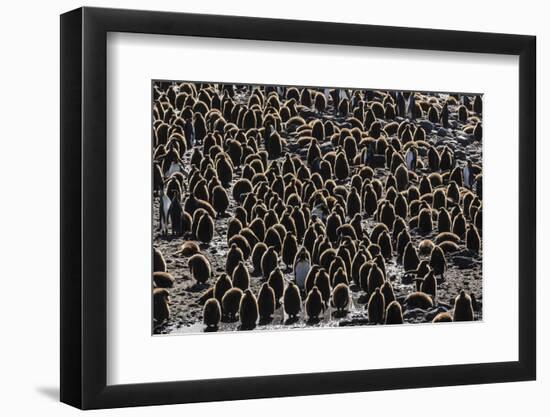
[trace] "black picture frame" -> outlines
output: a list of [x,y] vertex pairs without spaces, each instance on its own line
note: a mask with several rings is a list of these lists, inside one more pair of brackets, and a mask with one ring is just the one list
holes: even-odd
[[[536,378],[536,122],[536,38],[532,36],[439,30],[225,16],[94,8],[84,7],[61,15],[61,352],[61,401],[79,408],[87,409],[291,396],[532,380]],[[107,186],[106,36],[108,32],[120,32],[261,40],[411,49],[519,55],[519,294],[519,361],[506,362],[266,376],[107,386],[106,238]]]

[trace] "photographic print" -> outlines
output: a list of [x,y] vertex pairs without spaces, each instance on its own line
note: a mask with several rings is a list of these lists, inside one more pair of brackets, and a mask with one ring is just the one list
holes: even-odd
[[152,80],[152,102],[152,330],[153,334],[184,334],[208,332],[267,331],[351,326],[438,323],[482,320],[483,287],[482,270],[482,93],[403,91],[378,89],[272,85],[171,80]]

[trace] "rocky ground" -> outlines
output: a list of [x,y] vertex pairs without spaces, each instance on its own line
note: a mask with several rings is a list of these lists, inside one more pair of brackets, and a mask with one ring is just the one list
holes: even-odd
[[[461,251],[446,255],[448,266],[444,281],[438,284],[438,295],[432,310],[407,309],[403,302],[407,294],[415,290],[413,284],[405,283],[403,267],[394,254],[392,259],[386,262],[387,276],[392,282],[396,298],[403,307],[404,322],[408,324],[430,322],[437,313],[451,310],[456,296],[463,289],[470,293],[474,299],[475,319],[481,321],[483,296],[482,289],[482,252],[478,255],[469,252],[461,241]],[[156,334],[176,334],[203,331],[202,316],[203,306],[199,304],[199,298],[213,284],[215,280],[203,285],[198,285],[191,276],[187,263],[187,259],[177,253],[181,245],[186,241],[186,237],[176,238],[162,237],[158,229],[158,198],[154,199],[153,245],[163,253],[167,264],[167,271],[176,278],[175,287],[170,289],[170,319],[162,326],[155,329]],[[452,149],[459,165],[463,165],[467,158],[477,165],[482,165],[482,142],[474,142],[471,136],[462,130],[464,126],[454,118],[450,122],[452,127],[445,129],[424,119],[416,121],[423,126],[427,134],[427,141],[436,146],[445,144]],[[202,253],[207,256],[212,266],[213,273],[216,277],[224,271],[228,247],[226,237],[227,227],[230,215],[236,205],[232,198],[227,216],[216,219],[215,236],[210,244],[201,246]],[[307,324],[307,327],[330,327],[368,324],[365,301],[360,290],[351,284],[353,302],[346,317],[335,317],[330,307],[318,324]],[[271,323],[257,326],[256,331],[306,327],[306,321],[301,319],[293,323],[286,323],[282,307],[277,310]],[[288,150],[305,159],[306,150],[298,148],[293,134],[287,134]],[[251,288],[256,295],[263,281],[260,276],[254,276],[250,258],[247,262],[251,276]],[[438,234],[435,230],[431,235],[419,235],[414,229],[409,231],[416,247],[422,239],[433,238]],[[218,331],[236,330],[239,326],[239,322],[229,323],[222,322]],[[364,229],[369,235],[375,223],[372,218],[363,218]],[[376,168],[375,175],[384,183],[389,170]],[[335,119],[339,124],[343,121],[334,116],[330,106],[322,119]],[[289,280],[293,279],[292,271],[287,270],[284,277]],[[441,101],[445,100],[448,95],[442,94],[433,94]],[[240,178],[241,169],[236,169],[234,178]],[[324,150],[332,150],[331,144],[326,142]],[[185,162],[187,162],[192,152],[187,152]],[[421,155],[422,159],[427,163],[426,155]],[[308,121],[308,114],[301,115]],[[244,95],[239,99],[246,100]],[[422,171],[418,170],[419,178]]]

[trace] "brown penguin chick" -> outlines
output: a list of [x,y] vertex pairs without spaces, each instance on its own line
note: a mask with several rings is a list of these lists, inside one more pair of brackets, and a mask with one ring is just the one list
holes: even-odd
[[339,283],[332,291],[332,304],[336,309],[338,314],[342,314],[346,312],[350,302],[350,295],[348,286],[344,283]]
[[175,279],[174,278],[170,273],[166,272],[158,272],[158,271],[153,273],[153,286],[156,288],[171,288],[173,287],[175,283]]
[[428,164],[432,172],[436,172],[439,171],[440,167],[440,156],[437,150],[432,146],[431,145],[428,149]]
[[363,209],[368,217],[372,216],[376,211],[378,199],[377,194],[372,186],[369,184],[364,188],[363,195]]
[[[228,241],[228,246],[231,247],[234,243],[241,250],[243,257],[243,259],[248,259],[251,253],[251,249],[250,245],[247,240],[243,235],[239,234],[238,234],[234,236]],[[241,230],[244,231],[245,229]]]
[[200,305],[204,305],[207,300],[214,297],[214,287],[212,286],[203,292],[197,301],[198,304]]
[[153,248],[153,272],[166,272],[167,269],[163,254],[157,248]]
[[367,280],[367,297],[369,298],[376,289],[381,287],[384,283],[385,279],[383,272],[375,262],[370,269]]
[[267,230],[264,242],[268,247],[273,248],[276,252],[280,252],[282,247],[282,243],[280,234],[278,233],[276,228],[273,226]]
[[444,189],[443,188],[439,188],[434,191],[433,196],[432,207],[436,210],[438,210],[442,208],[446,208],[446,194]]
[[232,288],[232,283],[230,279],[227,275],[228,274],[221,274],[218,278],[214,286],[214,290],[213,295],[219,302],[221,302],[223,297],[228,290]]
[[416,276],[423,279],[424,275],[425,277],[431,269],[431,267],[429,265],[429,261],[427,260],[422,260],[419,264],[419,265],[416,271]]
[[269,286],[273,289],[275,294],[276,305],[278,308],[280,300],[283,295],[285,282],[284,277],[282,272],[279,268],[275,268],[270,274],[267,282]]
[[169,292],[164,288],[154,288],[153,291],[153,317],[155,326],[159,326],[166,322],[170,316],[169,301]]
[[378,240],[378,244],[380,247],[382,256],[387,260],[391,259],[393,255],[393,251],[392,244],[390,236],[388,232],[384,231],[379,237]]
[[451,253],[456,252],[460,249],[459,245],[451,241],[443,241],[437,246],[441,248],[444,253]]
[[305,295],[306,294],[310,294],[309,293],[315,284],[315,280],[318,272],[319,272],[320,268],[318,265],[315,264],[310,266],[310,268],[307,273],[305,279],[303,286]]
[[209,215],[205,213],[200,218],[198,221],[197,230],[197,239],[201,242],[207,244],[213,239],[214,233],[214,223],[213,219]]
[[453,320],[454,322],[463,321],[474,321],[474,314],[471,297],[462,289],[459,294],[455,299],[454,305]]
[[466,231],[466,221],[462,213],[459,213],[454,219],[453,221],[452,232],[457,235],[462,239],[465,237]]
[[431,299],[436,299],[437,293],[437,283],[434,272],[433,270],[430,270],[424,277],[421,283],[420,287],[420,291],[429,295],[433,298]]
[[[339,267],[332,277],[332,286],[334,287],[341,283],[348,284],[348,280],[347,275],[343,268]],[[340,258],[335,258],[338,259]],[[329,274],[330,276],[330,271]]]
[[233,272],[232,277],[232,283],[233,287],[239,288],[243,291],[249,288],[250,282],[250,278],[248,270],[244,263],[245,262],[240,261],[237,265]]
[[408,308],[412,308],[412,309],[416,308],[425,309],[423,310],[429,309],[433,307],[433,300],[429,295],[422,292],[416,291],[418,292],[413,292],[408,294],[405,300],[405,304],[406,304]]
[[433,270],[434,274],[439,275],[443,278],[447,268],[447,264],[443,250],[439,246],[435,246],[432,250],[430,258],[430,266]]
[[401,192],[407,189],[409,185],[409,174],[407,169],[405,165],[402,164],[396,169],[395,174],[397,189],[397,191]]
[[376,288],[374,292],[370,296],[367,306],[367,308],[369,323],[376,324],[383,324],[384,320],[385,304],[385,300],[383,295],[380,290],[380,288]]
[[278,256],[273,248],[269,247],[262,257],[261,261],[261,265],[262,275],[266,280],[273,270],[278,267]]
[[276,306],[276,301],[275,292],[271,286],[267,283],[263,283],[258,293],[258,303],[260,322],[268,322],[272,319]]
[[249,228],[254,234],[261,243],[265,238],[265,230],[266,232],[265,224],[262,218],[257,217],[250,223]]
[[[403,218],[399,216],[398,215],[393,223],[393,230],[392,235],[393,239],[397,242],[399,239],[399,235],[402,231],[407,230],[407,224]],[[405,246],[404,245],[400,254],[400,256],[405,249]],[[396,250],[398,246],[396,244]]]
[[180,247],[176,254],[178,254],[185,257],[190,257],[196,254],[200,253],[200,251],[199,247],[195,242],[191,241],[185,241]]
[[339,228],[342,224],[342,220],[340,216],[336,212],[332,212],[327,218],[326,223],[326,230],[327,236],[331,242],[336,242],[338,238],[338,232],[337,232]]
[[439,233],[451,232],[451,218],[449,212],[445,209],[441,208],[438,213],[437,224],[437,225]]
[[317,321],[322,312],[323,312],[325,307],[322,295],[318,288],[315,285],[309,292],[305,302],[305,308],[306,314],[310,322],[311,321]]
[[330,277],[326,270],[320,268],[315,278],[314,285],[318,288],[321,293],[323,300],[326,304],[329,302],[331,294],[332,288],[330,284]]
[[257,301],[255,296],[250,289],[247,289],[241,298],[239,309],[239,318],[241,323],[240,330],[250,330],[254,328],[258,320],[259,314],[259,310]]
[[407,200],[403,194],[398,194],[394,202],[394,211],[396,216],[396,220],[399,218],[404,219],[407,217],[409,209]]
[[425,208],[421,210],[418,216],[418,229],[419,229],[421,233],[426,234],[431,233],[432,229],[433,229],[431,209],[427,208]]
[[267,250],[268,249],[266,244],[262,242],[257,242],[252,251],[251,259],[255,274],[261,274],[261,260],[264,254]]
[[258,238],[250,228],[246,227],[241,230],[239,235],[243,237],[246,241],[248,245],[246,248],[246,253],[242,248],[241,246],[241,250],[243,250],[243,255],[247,258],[249,257],[251,253],[251,247],[252,249],[255,245],[255,244],[259,242]]
[[349,176],[350,171],[348,161],[344,152],[340,151],[337,155],[334,165],[334,173],[336,178],[340,181],[345,181]]
[[231,162],[229,158],[225,154],[222,156],[218,155],[216,163],[216,171],[218,178],[224,187],[228,187],[232,180],[233,174],[233,167]]
[[218,185],[213,188],[212,194],[212,199],[211,203],[218,216],[222,216],[225,212],[229,206],[229,198],[226,191],[224,187]]
[[242,203],[245,195],[253,191],[253,186],[250,180],[244,178],[240,178],[242,179],[237,180],[233,186],[232,193],[234,200],[238,203]]
[[410,242],[406,245],[403,257],[403,266],[405,271],[409,271],[416,270],[420,261],[416,250],[413,243]]
[[477,122],[473,130],[473,136],[474,140],[479,142],[480,141],[482,140],[482,124]]
[[464,105],[460,105],[458,108],[457,114],[458,120],[462,122],[466,122],[468,117],[468,113],[467,109]]
[[271,160],[279,158],[281,156],[285,142],[281,137],[277,131],[273,131],[265,140],[265,148],[268,154],[268,158]]
[[226,256],[226,265],[225,270],[228,275],[232,276],[234,270],[240,262],[244,262],[244,256],[242,250],[238,247],[236,243],[232,243],[230,246]]
[[351,278],[353,282],[357,287],[361,287],[360,280],[360,276],[361,267],[370,259],[370,255],[369,258],[364,250],[358,250],[352,262],[351,269]]
[[188,266],[193,277],[199,284],[204,284],[210,279],[211,275],[211,268],[210,263],[204,255],[200,254],[195,254],[189,258],[188,262]]
[[444,232],[440,233],[436,236],[435,241],[436,244],[440,244],[444,242],[452,242],[456,244],[460,244],[460,237],[450,232]]
[[282,259],[288,270],[293,266],[296,255],[298,251],[298,244],[295,236],[291,233],[287,233],[283,241],[282,252]]
[[418,252],[420,256],[426,256],[430,255],[432,250],[435,245],[432,241],[428,239],[423,239],[419,244],[418,248]]
[[381,287],[380,288],[381,292],[384,296],[385,302],[387,306],[390,303],[395,300],[395,296],[394,292],[393,287],[390,281],[385,281]]
[[362,217],[360,213],[356,213],[358,214],[355,214],[350,222],[350,224],[353,228],[355,232],[355,235],[357,239],[361,239],[363,235],[363,228],[361,223],[362,221]]
[[[223,296],[221,302],[223,317],[230,322],[235,321],[237,312],[238,312],[243,292],[240,288],[232,288],[227,290]],[[212,299],[216,300],[215,298]]]
[[205,302],[203,313],[203,322],[208,330],[215,330],[218,326],[221,319],[221,311],[220,304],[216,298],[211,298]]
[[404,324],[401,305],[396,301],[391,301],[387,306],[385,316],[385,324],[387,325]]
[[353,218],[355,215],[360,213],[361,209],[361,200],[357,190],[353,189],[352,189],[350,193],[348,194],[346,204],[346,211],[349,218]]
[[476,114],[481,115],[482,111],[482,98],[480,95],[476,95],[473,100],[472,107],[473,110]]
[[242,223],[238,218],[234,217],[229,220],[227,228],[227,239],[228,241],[234,236],[238,234],[243,227],[244,227]]
[[284,292],[283,299],[284,310],[287,315],[292,319],[296,318],[296,316],[300,313],[301,309],[301,298],[299,288],[293,283],[289,283]]
[[481,240],[478,233],[477,228],[473,225],[469,225],[466,235],[466,248],[478,254],[481,248]]
[[453,321],[451,314],[450,314],[447,312],[440,312],[433,318],[432,323],[451,322]]
[[359,273],[359,284],[362,291],[368,294],[369,292],[368,282],[368,278],[373,267],[375,265],[373,261],[369,260],[363,264],[360,268]]
[[[391,228],[392,227],[396,217],[395,218],[395,213],[394,206],[389,201],[385,201],[380,208],[380,222],[385,225],[387,229]],[[373,239],[372,234],[371,236],[371,240],[375,241],[377,241]]]
[[380,254],[376,256],[375,256],[373,260],[380,269],[385,280],[386,278],[386,266],[384,258]]
[[[461,167],[457,166],[451,171],[451,172],[448,179],[450,184],[455,183],[457,187],[463,187],[463,176]],[[459,201],[453,198],[454,203]],[[456,196],[455,190],[453,193]]]
[[398,257],[401,258],[403,257],[405,250],[407,246],[412,240],[410,235],[407,229],[406,228],[400,232],[397,237],[396,249]]
[[419,186],[419,191],[421,196],[427,195],[432,193],[432,187],[430,182],[427,176],[423,176],[420,181]]
[[370,237],[371,242],[377,242],[379,237],[383,232],[388,232],[389,234],[389,228],[387,228],[392,226],[387,226],[383,223],[377,223],[373,229],[372,229]]

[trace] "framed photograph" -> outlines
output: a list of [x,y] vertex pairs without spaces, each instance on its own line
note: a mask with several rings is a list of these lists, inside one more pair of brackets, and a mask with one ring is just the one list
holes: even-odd
[[530,36],[226,16],[89,8],[81,8],[61,15],[61,401],[83,409],[165,404],[531,380],[536,378],[536,232],[535,37]]

